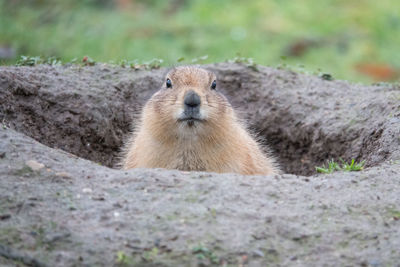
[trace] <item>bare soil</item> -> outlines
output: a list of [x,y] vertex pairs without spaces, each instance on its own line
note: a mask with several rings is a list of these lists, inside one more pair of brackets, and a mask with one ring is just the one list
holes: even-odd
[[[318,77],[258,66],[258,71],[239,64],[224,63],[203,66],[218,73],[218,87],[228,98],[252,131],[271,147],[286,174],[278,176],[252,176],[145,169],[123,171],[113,168],[118,160],[119,151],[142,105],[160,86],[167,69],[139,71],[100,64],[92,67],[71,66],[0,67],[0,207],[0,266],[196,266],[200,265],[265,266],[305,265],[310,266],[400,266],[400,89],[398,85],[386,84],[368,86],[338,81],[327,81]],[[360,172],[339,172],[327,175],[316,174],[315,167],[338,157],[345,159],[367,160],[367,168]]]

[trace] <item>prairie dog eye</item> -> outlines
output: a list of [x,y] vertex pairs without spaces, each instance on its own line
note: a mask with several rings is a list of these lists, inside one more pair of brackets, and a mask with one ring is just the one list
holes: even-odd
[[172,87],[172,83],[170,79],[168,77],[166,81],[166,86],[167,88],[171,88]]
[[216,81],[215,79],[212,83],[211,88],[211,89],[215,90],[216,88],[216,84],[217,86]]

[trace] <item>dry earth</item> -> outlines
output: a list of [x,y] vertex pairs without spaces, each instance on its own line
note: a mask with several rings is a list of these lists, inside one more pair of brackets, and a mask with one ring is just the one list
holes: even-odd
[[[234,174],[190,173],[157,169],[142,169],[123,171],[111,168],[117,163],[119,150],[141,105],[160,87],[166,70],[138,71],[105,65],[86,67],[75,65],[59,67],[42,66],[32,67],[0,67],[0,250],[0,265],[9,266],[204,266],[212,265],[244,266],[400,266],[400,86],[391,84],[367,86],[338,81],[327,81],[322,78],[259,66],[257,71],[242,65],[225,63],[203,66],[218,73],[219,88],[239,111],[250,127],[274,152],[286,174],[279,176],[243,176]],[[348,173],[340,172],[326,175],[316,174],[314,167],[339,156],[344,159],[366,160],[367,166],[364,171]]]

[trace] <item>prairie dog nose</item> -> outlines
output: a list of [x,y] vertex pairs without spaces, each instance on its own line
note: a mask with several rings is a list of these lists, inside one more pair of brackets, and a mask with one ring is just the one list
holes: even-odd
[[197,93],[192,90],[190,90],[185,94],[184,101],[185,108],[194,108],[198,107],[201,103],[201,101],[200,97]]

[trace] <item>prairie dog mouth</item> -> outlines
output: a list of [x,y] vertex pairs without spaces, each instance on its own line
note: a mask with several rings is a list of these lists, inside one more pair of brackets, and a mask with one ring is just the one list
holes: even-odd
[[195,117],[186,117],[182,118],[179,118],[178,120],[179,122],[188,121],[204,121],[203,119]]
[[179,117],[178,122],[187,122],[188,126],[193,126],[195,122],[202,122],[205,120],[196,117],[188,116],[186,118],[186,116],[182,118],[180,118]]

